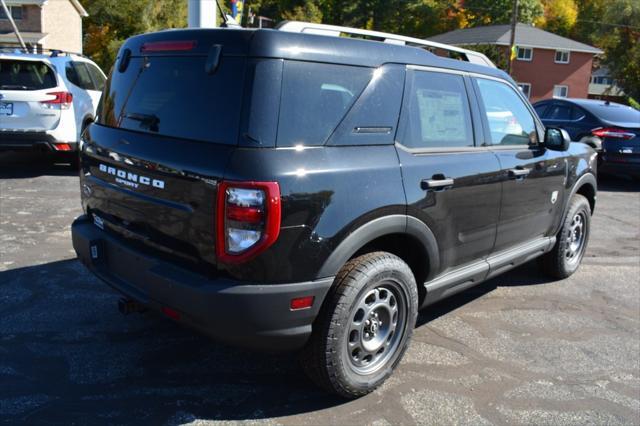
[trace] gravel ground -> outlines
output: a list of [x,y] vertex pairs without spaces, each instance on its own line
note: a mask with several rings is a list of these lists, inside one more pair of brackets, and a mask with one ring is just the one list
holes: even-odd
[[119,296],[88,273],[76,260],[71,246],[69,224],[80,213],[78,179],[68,167],[27,164],[8,166],[15,158],[0,157],[0,422],[23,424],[45,423],[86,424],[198,424],[243,421],[273,424],[577,424],[640,424],[640,188],[628,181],[602,180],[588,253],[578,273],[566,280],[552,282],[538,272],[534,262],[422,311],[411,347],[395,374],[375,393],[350,403],[326,395],[307,381],[292,355],[269,356],[226,347],[154,315],[120,315],[115,307]]

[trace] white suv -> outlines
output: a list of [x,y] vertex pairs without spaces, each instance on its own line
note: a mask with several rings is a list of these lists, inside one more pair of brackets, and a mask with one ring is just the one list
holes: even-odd
[[79,138],[86,125],[94,119],[106,77],[97,65],[88,59],[79,55],[52,51],[52,54],[0,53],[0,151],[9,150],[32,149],[53,152],[59,155],[68,155],[77,151]]

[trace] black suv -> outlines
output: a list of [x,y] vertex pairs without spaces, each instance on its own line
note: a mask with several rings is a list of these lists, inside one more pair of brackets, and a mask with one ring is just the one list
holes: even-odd
[[419,309],[537,257],[546,271],[558,279],[576,271],[586,248],[596,196],[595,152],[585,144],[570,144],[565,131],[544,127],[513,81],[500,70],[440,57],[421,49],[372,41],[269,30],[172,30],[132,37],[122,46],[104,92],[96,122],[87,129],[82,139],[80,181],[84,213],[72,225],[73,245],[81,261],[97,276],[126,296],[122,310],[152,309],[228,343],[271,351],[300,350],[303,368],[320,386],[349,398],[371,392],[389,376],[407,348]]

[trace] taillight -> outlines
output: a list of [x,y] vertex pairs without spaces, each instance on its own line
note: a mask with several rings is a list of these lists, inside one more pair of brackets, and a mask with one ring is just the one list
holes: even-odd
[[597,128],[592,130],[592,135],[602,138],[616,138],[626,140],[634,138],[635,134],[626,130],[617,128]]
[[50,92],[45,94],[48,96],[54,96],[52,100],[41,101],[42,106],[46,108],[53,109],[54,106],[59,105],[61,109],[69,109],[73,101],[73,97],[72,93],[68,92],[61,91],[59,92]]
[[217,205],[216,242],[216,252],[218,260],[224,263],[237,263],[245,261],[255,256],[269,247],[277,240],[279,234],[281,217],[281,205],[279,185],[275,182],[221,182],[218,187]]

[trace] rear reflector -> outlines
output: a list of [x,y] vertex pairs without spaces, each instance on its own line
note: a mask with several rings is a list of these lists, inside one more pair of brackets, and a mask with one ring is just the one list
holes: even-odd
[[54,145],[53,143],[53,148],[57,151],[71,151],[72,149],[71,145],[70,145],[66,143],[55,143]]
[[168,317],[174,320],[179,320],[181,316],[179,312],[171,308],[165,306],[161,308],[161,311]]
[[141,53],[159,52],[176,51],[188,51],[194,49],[197,44],[195,40],[186,40],[182,41],[168,41],[148,42],[143,44],[140,49]]
[[290,305],[290,309],[293,310],[297,310],[306,309],[310,308],[313,304],[314,300],[314,296],[304,296],[306,297],[295,298],[291,300]]

